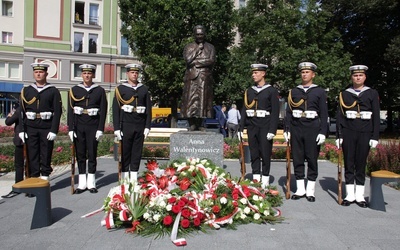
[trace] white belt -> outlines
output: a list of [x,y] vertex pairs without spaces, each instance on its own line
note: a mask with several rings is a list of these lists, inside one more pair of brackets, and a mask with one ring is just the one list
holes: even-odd
[[258,117],[262,117],[269,116],[270,114],[270,112],[265,110],[257,110],[255,111],[251,109],[247,110],[246,109],[246,113],[248,117],[254,117],[254,116]]
[[47,120],[52,119],[50,118],[54,115],[53,114],[52,112],[42,112],[38,113],[34,112],[26,112],[27,119],[32,120],[38,119]]
[[352,119],[361,118],[363,120],[370,120],[372,117],[372,112],[370,111],[363,111],[359,112],[355,111],[346,111],[346,116],[348,119]]
[[302,110],[293,110],[292,112],[292,116],[296,118],[300,118],[304,117],[308,119],[314,119],[318,117],[318,113],[315,111],[307,110],[303,112]]

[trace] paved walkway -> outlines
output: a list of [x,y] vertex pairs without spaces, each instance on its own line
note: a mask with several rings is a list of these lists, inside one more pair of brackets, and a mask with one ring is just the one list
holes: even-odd
[[[280,224],[257,225],[253,224],[238,226],[237,230],[222,229],[211,231],[207,234],[199,233],[186,238],[187,242],[185,249],[342,249],[400,249],[400,192],[383,186],[387,212],[360,208],[354,204],[348,207],[339,206],[336,201],[337,184],[336,180],[337,172],[336,166],[330,162],[321,161],[319,165],[320,172],[316,187],[316,203],[310,203],[305,198],[297,201],[285,200],[281,208],[285,221]],[[177,249],[167,237],[161,239],[147,238],[126,233],[122,230],[109,231],[99,224],[104,215],[100,213],[88,218],[79,218],[83,215],[101,207],[110,188],[116,185],[117,179],[117,163],[111,158],[100,158],[98,162],[97,183],[100,192],[94,195],[88,192],[78,195],[70,195],[70,179],[69,166],[56,167],[51,179],[52,197],[52,210],[53,224],[45,228],[30,230],[30,226],[35,199],[20,195],[14,198],[0,200],[0,249],[54,249],[58,250],[73,249]],[[272,184],[278,186],[278,190],[283,191],[285,183],[285,162],[272,162],[271,177]],[[14,177],[11,173],[0,177],[0,195],[8,193],[11,189]],[[234,176],[240,176],[238,161],[226,160],[223,167]],[[367,200],[369,195],[369,180],[367,180],[366,189]],[[146,167],[142,161],[141,170]],[[247,164],[247,173],[251,167]],[[296,184],[293,179],[292,188]]]

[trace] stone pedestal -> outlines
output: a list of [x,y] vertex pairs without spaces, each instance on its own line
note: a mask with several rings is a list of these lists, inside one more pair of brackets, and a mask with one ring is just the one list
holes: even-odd
[[174,160],[182,158],[187,158],[191,157],[203,159],[206,158],[210,160],[220,167],[223,167],[223,134],[213,132],[193,131],[187,132],[179,132],[171,135],[170,140],[170,160]]

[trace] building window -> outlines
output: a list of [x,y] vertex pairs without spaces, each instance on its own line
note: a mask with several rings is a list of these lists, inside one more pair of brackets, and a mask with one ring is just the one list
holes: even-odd
[[6,76],[6,63],[4,62],[0,62],[0,77],[5,78]]
[[3,0],[2,3],[2,16],[7,16],[11,17],[13,14],[13,2],[11,1],[7,1]]
[[75,23],[83,23],[84,21],[84,11],[85,3],[81,2],[75,2]]
[[121,50],[120,48],[121,55],[129,55],[129,46],[126,38],[125,37],[121,37]]
[[19,80],[20,76],[20,65],[16,63],[9,63],[8,66],[9,78],[18,78]]
[[128,80],[127,79],[127,75],[126,77],[127,68],[126,70],[125,66],[121,66],[120,69],[120,78],[119,76],[120,81]]
[[97,53],[97,41],[98,35],[96,34],[89,34],[89,38],[88,49],[89,53]]
[[83,33],[75,32],[74,35],[74,52],[83,52],[83,41],[84,35]]
[[89,24],[92,25],[98,25],[98,21],[99,17],[98,13],[99,5],[97,4],[90,4],[89,20]]
[[11,32],[2,32],[2,43],[7,43],[11,44],[13,40],[12,37],[13,39],[13,33]]

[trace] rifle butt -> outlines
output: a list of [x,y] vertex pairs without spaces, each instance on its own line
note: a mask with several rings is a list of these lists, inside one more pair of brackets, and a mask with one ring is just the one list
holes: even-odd
[[286,188],[286,192],[285,195],[286,199],[289,199],[290,197],[291,192],[290,188],[291,176],[291,163],[290,150],[290,146],[289,142],[287,142],[286,151],[287,170]]
[[74,194],[74,189],[75,181],[74,183],[75,173],[75,147],[74,143],[72,143],[71,148],[71,194]]

